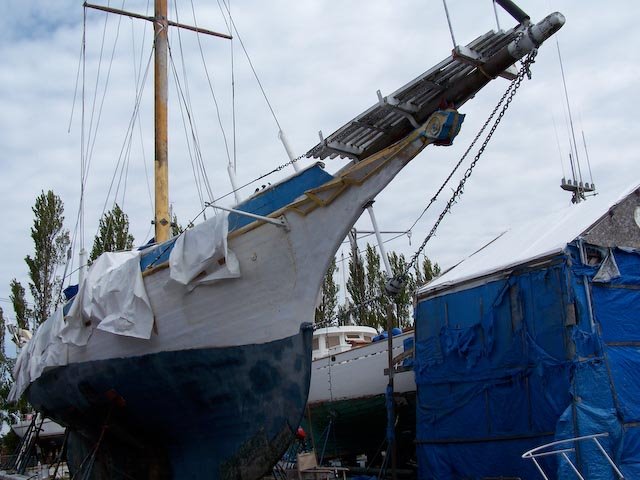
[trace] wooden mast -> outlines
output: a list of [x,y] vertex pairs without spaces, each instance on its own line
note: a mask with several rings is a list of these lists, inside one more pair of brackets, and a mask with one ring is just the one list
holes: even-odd
[[167,33],[169,25],[200,33],[227,39],[232,39],[230,35],[225,34],[168,20],[167,15],[167,0],[154,0],[154,16],[150,17],[109,7],[84,3],[84,7],[154,22],[154,82],[155,154],[154,158],[155,186],[155,209],[153,222],[155,226],[155,242],[160,243],[170,239],[171,220],[169,212],[168,189],[168,63],[168,38]]
[[167,0],[155,0],[155,19],[154,24],[155,40],[154,63],[154,83],[155,87],[154,104],[155,138],[155,216],[154,220],[155,228],[155,239],[158,244],[169,239],[170,235],[171,221],[169,214],[168,187],[168,113],[167,104],[168,100],[167,47],[167,32],[168,28],[167,15]]

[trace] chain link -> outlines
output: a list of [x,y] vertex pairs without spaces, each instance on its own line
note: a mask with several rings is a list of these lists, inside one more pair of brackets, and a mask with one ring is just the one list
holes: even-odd
[[[473,170],[506,112],[523,80],[525,76],[531,78],[530,66],[535,60],[537,53],[537,49],[533,49],[529,54],[523,63],[519,71],[517,76],[508,87],[498,104],[476,138],[473,142],[474,143],[490,121],[498,107],[504,102],[504,105],[477,153],[454,192],[429,233],[416,252],[411,258],[402,276],[406,276],[412,266],[416,265],[419,255],[421,254],[429,240],[433,237],[442,220],[451,210],[453,206],[463,193],[465,184],[472,174]],[[464,155],[465,157],[469,150]]]

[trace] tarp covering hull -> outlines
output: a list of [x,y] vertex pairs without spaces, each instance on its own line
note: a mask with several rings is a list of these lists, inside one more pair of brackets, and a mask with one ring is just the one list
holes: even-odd
[[[640,253],[630,250],[599,248],[576,241],[569,244],[561,254],[533,267],[521,267],[478,284],[421,298],[416,308],[416,353],[415,366],[418,395],[417,420],[417,449],[421,479],[477,478],[507,476],[536,479],[539,474],[531,461],[520,459],[525,450],[559,439],[605,432],[610,433],[603,443],[627,477],[632,479],[640,464],[637,421],[640,414],[640,335]],[[616,478],[597,451],[585,448],[576,461],[588,479]],[[554,478],[575,478],[573,472],[548,457],[542,461],[546,472]],[[620,274],[602,283],[594,280],[605,266],[606,255],[612,255]]]
[[304,326],[298,335],[266,344],[236,347],[165,352],[145,356],[75,364],[48,370],[27,391],[28,399],[35,407],[74,431],[70,439],[69,462],[71,470],[77,471],[90,452],[98,445],[96,460],[91,479],[148,478],[149,472],[155,471],[158,478],[184,479],[201,478],[257,478],[267,472],[284,452],[300,422],[309,389],[312,333],[310,326]]

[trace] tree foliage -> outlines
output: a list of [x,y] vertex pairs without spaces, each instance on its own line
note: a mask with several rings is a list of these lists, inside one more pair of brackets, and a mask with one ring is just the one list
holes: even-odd
[[61,199],[50,190],[46,193],[42,192],[37,198],[33,207],[34,221],[31,231],[31,236],[34,242],[34,257],[28,255],[25,259],[29,270],[30,281],[29,286],[34,302],[33,316],[36,326],[45,321],[59,301],[61,279],[56,277],[56,268],[64,263],[66,250],[69,244],[69,232],[63,228],[64,216],[64,207]]
[[422,272],[420,268],[420,264],[417,264],[415,269],[416,275],[416,286],[419,287],[424,285],[428,283],[433,279],[437,277],[441,274],[441,270],[437,262],[433,263],[429,258],[425,256],[422,262]]
[[28,307],[25,297],[25,290],[21,283],[14,278],[10,284],[11,293],[10,294],[10,300],[12,304],[18,328],[25,329],[30,329],[29,320],[32,316],[32,312]]
[[321,295],[320,302],[315,311],[315,324],[327,325],[336,319],[336,310],[338,302],[338,295],[339,287],[336,283],[334,278],[337,268],[335,258],[333,258],[325,276],[320,294]]
[[184,230],[184,229],[180,224],[179,222],[176,214],[173,214],[171,224],[171,231],[172,237],[175,237],[181,234]]
[[[394,304],[395,302],[396,317],[399,327],[404,328],[408,327],[412,324],[413,302],[413,295],[416,288],[416,279],[410,271],[401,290],[393,299]],[[388,256],[393,275],[398,276],[407,270],[407,262],[403,254],[398,255],[394,252],[390,252]]]
[[26,413],[29,409],[28,405],[24,397],[18,403],[9,403],[7,399],[13,384],[12,372],[15,364],[15,359],[7,357],[5,349],[5,340],[6,324],[2,308],[0,308],[0,425],[6,423],[13,423],[19,418],[20,414]]
[[[380,329],[387,329],[387,309],[389,304],[394,305],[398,326],[405,328],[412,325],[413,297],[416,288],[426,283],[440,274],[440,266],[425,257],[422,263],[422,269],[419,265],[414,269],[409,269],[403,287],[395,297],[391,298],[385,293],[385,286],[387,279],[386,272],[381,269],[381,258],[374,246],[367,243],[364,262],[359,254],[353,255],[349,263],[349,277],[346,283],[347,291],[350,297],[347,307],[339,308],[338,316],[348,318],[355,324],[369,326]],[[404,255],[389,251],[388,257],[393,277],[407,271],[407,262]]]
[[349,261],[349,275],[346,284],[346,289],[350,297],[348,313],[349,319],[345,318],[344,324],[351,321],[355,324],[360,325],[368,325],[368,309],[366,303],[367,298],[366,279],[365,271],[362,259],[359,252],[355,251]]
[[95,238],[90,256],[90,262],[92,262],[105,252],[110,252],[126,250],[130,250],[133,246],[134,238],[129,232],[129,222],[128,217],[116,202],[112,210],[105,213],[99,222],[99,231]]

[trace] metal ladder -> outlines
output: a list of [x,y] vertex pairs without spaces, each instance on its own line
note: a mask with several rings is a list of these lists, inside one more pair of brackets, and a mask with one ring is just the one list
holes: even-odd
[[17,452],[12,462],[9,466],[9,470],[20,474],[24,474],[32,456],[45,418],[39,414],[33,415],[33,417],[31,422],[16,451]]

